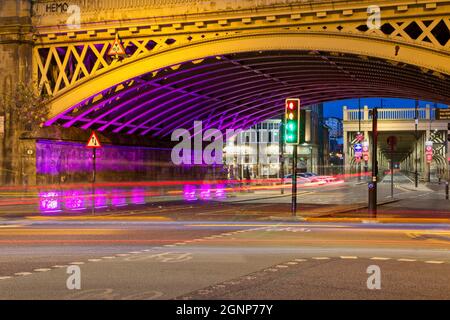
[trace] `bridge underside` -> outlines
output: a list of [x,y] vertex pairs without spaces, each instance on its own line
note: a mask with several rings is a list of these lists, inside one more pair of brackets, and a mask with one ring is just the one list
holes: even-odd
[[[397,132],[393,131],[391,132],[380,132],[378,138],[380,151],[387,159],[392,160],[396,163],[401,163],[410,155],[414,152],[415,148],[416,139],[414,131],[406,132]],[[395,136],[397,139],[397,143],[393,152],[387,142],[387,141],[390,136]],[[421,137],[426,133],[424,132],[419,132],[417,136]]]
[[369,97],[391,97],[421,99],[450,104],[450,77],[441,75],[436,76],[433,72],[409,65],[370,57],[330,52],[308,51],[260,51],[210,57],[155,71],[143,71],[141,76],[116,85],[74,106],[48,121],[47,125],[57,124],[67,128],[73,126],[107,132],[163,137],[170,135],[175,128],[191,129],[195,120],[204,120],[203,129],[216,128],[223,130],[229,128],[246,128],[263,120],[281,114],[285,97],[300,97],[303,105],[348,98]]

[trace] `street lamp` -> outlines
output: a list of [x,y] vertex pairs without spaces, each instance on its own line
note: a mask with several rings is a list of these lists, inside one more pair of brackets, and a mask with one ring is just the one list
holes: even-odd
[[415,138],[416,142],[415,151],[415,188],[418,188],[418,124],[419,120],[418,113],[418,100],[416,100],[415,103]]

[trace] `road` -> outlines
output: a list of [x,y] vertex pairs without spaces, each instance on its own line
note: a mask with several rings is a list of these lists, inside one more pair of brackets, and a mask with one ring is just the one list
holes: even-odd
[[[133,208],[127,207],[95,216],[79,213],[72,215],[3,217],[0,221],[0,299],[268,299],[450,299],[450,232],[449,215],[448,204],[439,200],[442,196],[439,185],[432,188],[422,186],[416,191],[404,184],[396,184],[396,200],[380,207],[380,215],[405,217],[412,222],[386,224],[362,219],[358,223],[335,220],[320,220],[322,215],[333,216],[337,209],[352,206],[355,198],[363,199],[367,196],[366,185],[353,183],[301,190],[299,197],[299,214],[303,216],[320,217],[305,221],[291,220],[289,209],[289,197],[265,191],[241,194],[223,201],[201,202],[167,202]],[[81,273],[81,290],[68,290],[68,266],[78,266]],[[371,290],[367,286],[369,266],[380,267],[381,289]],[[389,200],[389,184],[381,184],[380,189],[380,201]],[[416,223],[424,213],[435,218],[425,223]],[[346,215],[362,215],[359,211],[350,211]]]
[[[111,220],[81,221],[11,221],[0,228],[0,299],[263,299],[450,299],[450,285],[448,278],[450,271],[450,230],[442,225],[413,226],[395,225],[244,222],[192,221],[188,222],[174,221]],[[81,273],[81,290],[67,290],[66,283],[68,278],[67,269],[69,265],[79,265]],[[365,272],[371,264],[381,268],[381,290],[369,290],[365,284],[369,275]]]

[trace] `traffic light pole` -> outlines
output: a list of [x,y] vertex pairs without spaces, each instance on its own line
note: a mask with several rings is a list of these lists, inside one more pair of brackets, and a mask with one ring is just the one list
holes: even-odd
[[391,159],[390,163],[391,169],[391,198],[395,197],[394,196],[394,163],[393,157],[394,155],[394,145],[391,145]]
[[377,129],[378,111],[376,107],[372,111],[372,170],[372,176],[371,180],[368,185],[369,193],[368,197],[369,199],[368,210],[369,208],[369,214],[371,218],[376,218],[377,214],[377,176],[378,172],[377,153],[377,147],[378,133]]
[[415,188],[418,188],[418,123],[419,119],[418,114],[418,102],[416,99],[415,108]]
[[285,175],[284,170],[284,160],[285,162],[284,155],[284,131],[285,129],[283,121],[280,123],[279,140],[279,149],[280,157],[279,161],[280,165],[279,171],[280,169],[281,185],[281,194],[284,194],[284,183],[285,179],[284,178]]
[[95,215],[95,211],[96,199],[95,194],[96,172],[96,148],[93,148],[93,153],[92,157],[93,161],[92,182],[92,209],[91,211],[92,215]]
[[292,184],[292,202],[291,206],[292,216],[296,217],[297,205],[297,145],[293,145],[293,165]]
[[[361,99],[358,99],[358,135],[362,134],[361,133]],[[362,181],[361,180],[361,158],[358,162],[358,182]],[[360,143],[359,139],[358,142],[359,143]]]

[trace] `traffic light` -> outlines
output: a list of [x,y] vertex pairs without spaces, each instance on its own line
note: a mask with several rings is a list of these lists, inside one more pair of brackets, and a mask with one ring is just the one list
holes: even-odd
[[300,109],[300,100],[298,99],[288,98],[290,99],[286,99],[285,112],[285,143],[289,145],[296,145],[302,143],[304,140],[304,115],[302,118],[302,113]]

